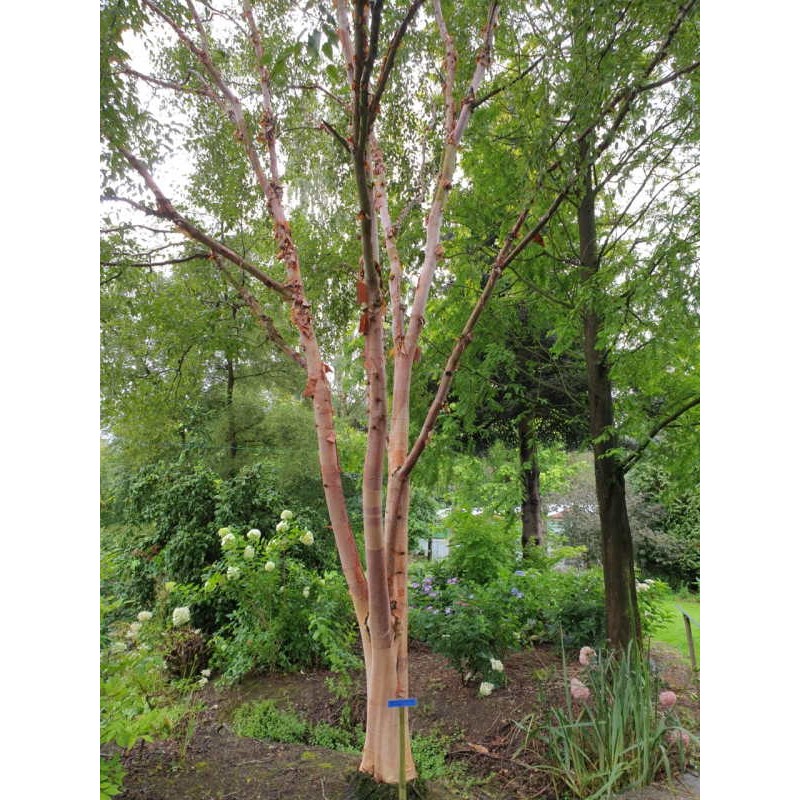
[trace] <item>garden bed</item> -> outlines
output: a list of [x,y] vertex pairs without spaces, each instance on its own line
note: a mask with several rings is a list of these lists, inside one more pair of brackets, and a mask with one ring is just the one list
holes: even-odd
[[[127,773],[120,800],[305,800],[316,797],[337,800],[346,796],[347,774],[358,768],[358,755],[306,745],[273,743],[237,736],[231,725],[235,709],[246,702],[269,699],[311,723],[339,724],[346,702],[352,719],[357,723],[363,715],[363,688],[356,687],[348,701],[334,696],[325,681],[332,673],[318,672],[253,676],[237,686],[222,690],[210,684],[203,689],[205,709],[191,725],[168,741],[138,745],[123,758]],[[564,702],[561,654],[557,648],[543,646],[510,655],[504,663],[509,685],[481,698],[473,684],[465,686],[443,658],[415,644],[410,653],[413,691],[419,702],[411,714],[412,733],[417,736],[439,735],[447,745],[447,773],[430,783],[431,799],[508,800],[554,797],[549,777],[535,766],[544,762],[543,746],[536,733],[548,721],[550,707]],[[695,678],[671,649],[658,646],[653,654],[663,680],[678,694],[680,714],[696,727],[700,692]],[[696,798],[690,787],[681,789],[675,797]]]

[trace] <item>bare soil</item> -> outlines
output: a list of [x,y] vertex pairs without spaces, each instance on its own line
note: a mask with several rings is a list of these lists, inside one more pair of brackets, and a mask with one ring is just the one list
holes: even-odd
[[[334,697],[325,682],[332,674],[322,671],[310,673],[270,674],[253,677],[233,688],[219,689],[210,683],[203,691],[205,709],[194,721],[168,741],[141,744],[122,756],[126,774],[121,800],[346,800],[350,776],[358,769],[359,756],[309,746],[274,743],[240,737],[231,729],[231,717],[238,706],[250,700],[273,699],[282,708],[292,709],[309,721],[339,724],[346,705],[351,719],[362,722],[366,700],[363,686],[346,699]],[[428,783],[430,800],[527,800],[556,797],[549,777],[535,766],[544,762],[544,749],[537,732],[548,722],[551,707],[564,704],[561,655],[557,649],[543,646],[509,656],[505,662],[508,684],[487,698],[479,697],[475,684],[465,686],[443,658],[416,644],[410,651],[412,689],[419,703],[410,713],[411,734],[436,733],[450,737],[449,763],[460,766],[457,779]],[[688,665],[671,648],[659,647],[652,652],[663,681],[679,695],[679,713],[696,729],[699,709],[699,684]],[[674,786],[657,786],[624,795],[626,800],[694,800],[700,796],[697,781],[690,776]]]

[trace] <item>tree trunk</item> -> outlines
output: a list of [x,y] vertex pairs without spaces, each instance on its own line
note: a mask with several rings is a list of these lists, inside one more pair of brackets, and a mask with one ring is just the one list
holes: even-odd
[[[228,452],[231,462],[234,462],[238,453],[238,443],[233,404],[233,399],[235,383],[235,376],[234,363],[230,357],[226,356],[225,364],[226,372],[226,408],[228,427]],[[233,469],[233,463],[232,463],[230,468]]]
[[[589,390],[590,432],[593,442],[596,491],[600,516],[607,630],[607,638],[614,648],[625,648],[632,639],[641,640],[641,632],[635,585],[632,538],[627,511],[624,472],[616,452],[618,443],[614,427],[612,387],[609,374],[608,353],[601,349],[600,338],[603,320],[592,299],[583,314],[584,349]],[[583,280],[588,283],[597,272],[599,264],[597,253],[591,136],[580,142],[581,163],[584,174],[582,197],[578,211],[579,238]]]
[[537,454],[536,440],[531,428],[531,418],[524,415],[519,419],[519,438],[520,472],[522,487],[522,532],[521,545],[524,553],[530,543],[539,546],[543,546],[545,534],[543,522],[540,486],[540,472]]

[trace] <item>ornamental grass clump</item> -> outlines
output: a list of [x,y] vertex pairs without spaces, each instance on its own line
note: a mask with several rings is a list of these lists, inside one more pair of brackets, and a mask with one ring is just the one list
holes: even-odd
[[674,712],[677,696],[669,690],[659,692],[647,661],[633,644],[625,652],[605,654],[584,646],[579,655],[580,676],[569,677],[564,656],[565,709],[554,709],[554,723],[546,732],[552,763],[544,768],[552,774],[557,785],[586,800],[599,800],[629,789],[646,786],[662,774],[670,780],[673,766],[684,768],[686,751],[692,737],[682,728]]

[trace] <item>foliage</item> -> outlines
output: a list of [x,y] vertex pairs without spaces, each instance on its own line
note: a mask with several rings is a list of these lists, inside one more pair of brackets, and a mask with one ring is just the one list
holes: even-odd
[[[268,461],[253,462],[225,480],[205,466],[180,459],[176,462],[162,462],[147,465],[131,473],[121,469],[105,484],[109,496],[113,496],[114,522],[101,530],[101,557],[103,564],[103,595],[121,603],[118,616],[155,604],[158,591],[164,583],[197,584],[210,565],[220,558],[221,552],[217,529],[224,522],[246,529],[273,527],[292,495],[311,497],[299,490],[300,476],[294,481],[288,479],[289,472]],[[233,602],[223,594],[189,598],[195,624],[210,634],[219,629],[233,609]],[[319,536],[315,548],[301,548],[296,552],[307,566],[319,570],[331,569],[336,563],[332,537]],[[312,504],[298,509],[304,525],[324,530],[326,519],[323,502],[318,498]],[[308,468],[296,459],[306,472],[302,482],[307,486],[317,482],[308,480]]]
[[636,582],[637,602],[641,619],[642,631],[645,636],[651,636],[664,627],[670,617],[670,612],[668,606],[668,601],[670,593],[669,587],[665,582],[654,579],[647,579]]
[[358,663],[352,653],[357,634],[345,582],[341,574],[333,571],[316,572],[305,564],[306,552],[317,546],[313,532],[301,527],[291,511],[284,509],[274,535],[267,540],[257,528],[239,534],[234,527],[221,528],[219,532],[223,555],[204,575],[204,584],[196,590],[198,599],[213,597],[218,601],[224,598],[235,606],[228,620],[213,637],[214,653],[212,664],[222,671],[224,681],[235,681],[254,669],[274,669],[291,670],[309,666],[325,666],[342,671],[353,667]]
[[[667,581],[674,589],[682,585],[696,586],[699,579],[699,482],[692,483],[685,476],[678,482],[654,460],[636,466],[627,495],[627,505],[637,565],[643,575]],[[581,454],[574,460],[578,466],[568,489],[548,495],[547,502],[565,506],[559,528],[569,543],[585,547],[585,563],[590,564],[601,563],[600,528],[593,474],[587,458]]]
[[273,700],[249,702],[236,709],[233,718],[233,726],[236,733],[242,736],[275,742],[302,743],[308,740],[308,725],[293,713],[279,709]]
[[663,578],[675,589],[685,585],[696,588],[699,580],[700,554],[700,515],[699,476],[695,465],[692,476],[684,476],[681,481],[674,480],[666,469],[657,463],[649,462],[637,469],[634,476],[636,489],[645,500],[661,511],[655,523],[635,537],[638,563],[644,574]]
[[411,746],[414,761],[420,778],[424,780],[435,780],[446,776],[448,772],[447,756],[450,744],[450,738],[433,733],[425,736],[419,735],[412,737]]
[[683,729],[672,711],[660,709],[657,683],[653,680],[646,659],[642,659],[633,645],[627,651],[610,655],[592,654],[592,663],[584,668],[581,678],[570,678],[564,659],[565,709],[553,709],[554,723],[545,733],[553,763],[550,769],[557,781],[577,797],[593,800],[610,797],[621,791],[649,784],[661,772],[671,776],[671,758],[685,764]]
[[537,642],[556,642],[563,628],[565,640],[571,644],[588,641],[598,644],[603,638],[605,620],[602,572],[598,569],[587,570],[521,569],[502,575],[487,583],[470,582],[450,573],[450,557],[436,565],[431,573],[421,577],[419,565],[415,569],[416,579],[411,582],[409,594],[411,635],[445,656],[465,681],[482,678],[497,686],[504,682],[503,675],[492,669],[492,659],[502,659],[508,651]]
[[510,571],[514,564],[518,535],[505,521],[489,513],[476,514],[467,510],[461,509],[450,514],[444,523],[452,532],[450,539],[451,554],[448,563],[452,573],[462,579],[478,583],[487,583]]
[[[238,735],[270,741],[313,745],[337,751],[352,753],[358,752],[363,743],[363,731],[355,731],[323,722],[312,724],[304,720],[293,711],[279,708],[274,699],[248,702],[238,707],[233,714],[233,727]],[[446,759],[450,741],[447,737],[435,734],[412,737],[411,748],[420,778],[427,780],[443,777],[448,771]]]
[[[191,693],[186,694],[187,684],[177,685],[169,683],[164,656],[164,645],[155,622],[149,619],[127,623],[117,623],[107,626],[109,633],[107,641],[101,651],[100,670],[100,741],[127,750],[140,741],[149,741],[168,735],[180,722],[197,709],[197,702]],[[119,794],[123,772],[119,759],[104,754],[101,758],[101,791],[110,797]],[[145,618],[151,612],[144,612]]]

